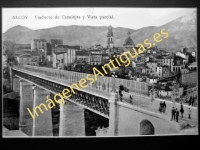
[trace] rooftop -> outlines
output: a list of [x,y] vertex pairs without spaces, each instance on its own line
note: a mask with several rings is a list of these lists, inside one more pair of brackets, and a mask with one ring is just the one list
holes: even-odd
[[80,49],[82,47],[78,46],[74,46],[64,45],[58,45],[57,48],[61,48],[70,49]]
[[153,76],[148,76],[149,79],[157,79],[157,77]]
[[76,51],[76,55],[83,56],[89,56],[89,53],[86,51]]
[[31,39],[34,41],[42,41],[46,42],[46,39]]
[[52,43],[61,44],[63,43],[62,39],[50,39],[51,44]]
[[163,59],[163,58],[160,54],[159,56],[155,56],[156,59]]
[[18,56],[19,57],[25,57],[23,58],[27,57],[31,57],[31,55],[29,54],[23,54]]
[[189,66],[192,65],[197,65],[197,62],[194,62],[189,65]]
[[103,53],[102,56],[109,56],[108,53]]
[[180,56],[174,55],[174,59],[186,59]]
[[39,50],[35,50],[37,51],[33,51],[29,54],[32,56],[39,56],[44,55],[44,52],[43,52]]

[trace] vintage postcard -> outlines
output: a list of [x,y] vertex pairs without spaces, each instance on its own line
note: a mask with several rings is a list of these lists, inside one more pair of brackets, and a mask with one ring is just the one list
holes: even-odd
[[3,75],[2,80],[3,124],[3,138],[16,137],[59,137],[63,138],[74,137],[109,137],[173,135],[198,135],[198,95],[197,52],[197,8],[141,8],[131,7],[127,8],[113,7],[71,7],[55,8],[2,8],[2,69]]

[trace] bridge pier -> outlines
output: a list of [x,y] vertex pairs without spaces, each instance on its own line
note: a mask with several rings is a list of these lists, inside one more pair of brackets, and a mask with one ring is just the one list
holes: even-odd
[[33,126],[33,136],[53,136],[52,118],[51,108],[50,110],[48,107],[49,106],[46,106],[48,110],[47,110],[43,107],[40,106],[41,102],[42,103],[46,104],[47,96],[47,94],[49,98],[51,93],[39,87],[35,86],[34,89],[34,108],[38,106],[43,110],[43,113],[40,112],[38,108],[37,110],[38,116],[34,113]]
[[110,113],[109,116],[109,136],[117,136],[118,134],[118,119],[119,115],[118,112],[117,97],[117,93],[115,92],[111,92],[110,94],[109,101],[110,105],[109,112]]
[[32,84],[22,79],[19,80],[20,84],[20,108],[18,109],[20,109],[19,113],[20,111],[19,120],[19,129],[26,134],[30,136],[32,136],[33,119],[32,118],[29,113],[28,114],[27,108],[30,108],[32,111],[33,105],[33,93]]
[[85,136],[85,123],[84,108],[69,101],[66,101],[65,105],[60,107],[60,117],[59,132],[59,136]]

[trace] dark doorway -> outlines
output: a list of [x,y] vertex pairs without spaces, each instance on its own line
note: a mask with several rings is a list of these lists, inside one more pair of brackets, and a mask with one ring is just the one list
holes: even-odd
[[144,120],[140,122],[140,135],[154,135],[155,132],[154,129],[155,131],[154,127],[151,122],[147,120]]

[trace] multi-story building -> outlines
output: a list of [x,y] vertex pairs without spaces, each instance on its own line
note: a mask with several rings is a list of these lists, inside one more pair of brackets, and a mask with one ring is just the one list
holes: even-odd
[[171,56],[167,56],[163,57],[162,65],[165,66],[165,65],[169,66],[170,70],[172,71],[173,66],[172,68],[173,64],[173,57]]
[[63,43],[62,39],[50,39],[50,44],[49,42],[51,52],[51,56],[52,55],[58,45],[63,45]]
[[162,65],[163,63],[163,57],[160,55],[154,57],[154,62],[155,60],[158,64]]
[[17,61],[19,65],[26,65],[31,64],[31,55],[27,54],[25,55],[21,55],[17,56]]
[[192,56],[192,53],[188,52],[186,52],[186,56],[185,60],[186,58],[186,63],[190,64],[191,63],[195,62],[195,57],[193,56],[194,54],[194,52]]
[[93,65],[101,65],[102,63],[102,54],[98,54],[92,53],[94,54],[90,54],[90,64]]
[[151,83],[149,84],[157,83],[157,79],[158,81],[157,77],[151,76],[147,76],[146,79],[146,83]]
[[158,65],[156,69],[157,74],[158,78],[162,78],[163,73],[162,72],[162,66],[160,65]]
[[162,78],[169,77],[171,72],[170,71],[170,67],[166,65],[163,65],[162,68]]
[[110,58],[108,54],[107,53],[103,53],[102,55],[102,59],[103,63],[105,63],[109,62]]
[[90,64],[90,56],[88,52],[86,51],[76,51],[76,61],[77,63],[81,63]]
[[156,69],[158,64],[156,63],[158,62],[150,61],[146,63],[146,66],[150,68],[153,74],[156,74],[157,70],[158,69]]
[[[143,62],[141,63],[136,63],[136,68],[135,69],[136,73],[146,73],[146,67],[144,63]],[[145,70],[145,71],[144,72],[144,70]]]
[[29,54],[24,54],[17,56],[17,58],[18,64],[29,65],[37,65],[37,67],[40,63],[44,63],[45,61],[44,56],[44,52],[43,52],[39,50],[35,50],[33,51]]
[[61,45],[57,45],[57,47],[56,47],[54,52],[53,53],[53,67],[56,67],[57,69],[58,64],[61,63],[64,65],[68,65],[75,62],[76,58],[76,51],[80,51],[80,46],[75,46]]
[[31,39],[31,51],[40,50],[43,52],[44,52],[44,55],[46,59],[47,57],[47,41],[44,39]]
[[165,56],[167,57],[163,57],[162,64],[163,65],[172,66],[173,58],[170,56]]
[[179,56],[173,55],[173,64],[172,62],[171,72],[177,71],[181,71],[180,70],[185,68],[186,63],[186,59],[183,58]]
[[39,50],[35,50],[37,51],[32,51],[31,54],[31,65],[40,65],[38,64],[43,63],[44,65],[45,61],[45,53]]

